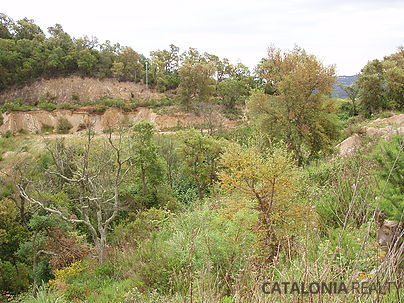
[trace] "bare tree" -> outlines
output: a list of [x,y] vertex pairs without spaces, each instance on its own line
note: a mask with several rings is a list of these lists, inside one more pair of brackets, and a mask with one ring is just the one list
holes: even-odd
[[[116,217],[122,206],[119,196],[120,189],[133,165],[127,147],[128,142],[123,139],[122,132],[114,139],[110,133],[107,141],[102,139],[94,141],[94,135],[89,131],[84,147],[74,145],[66,146],[62,139],[48,145],[48,150],[53,160],[53,164],[45,171],[46,183],[32,180],[26,180],[17,184],[21,196],[32,204],[40,207],[49,213],[55,215],[72,224],[83,224],[88,230],[94,243],[100,264],[106,260],[107,234],[111,224]],[[65,192],[65,188],[69,189],[68,200],[58,204],[49,199],[49,195],[61,191]]]

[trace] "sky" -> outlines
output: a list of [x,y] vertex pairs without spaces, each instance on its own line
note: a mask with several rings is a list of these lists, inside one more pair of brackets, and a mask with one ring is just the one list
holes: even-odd
[[351,75],[359,73],[361,68],[369,61],[396,52],[398,47],[404,45],[404,0],[229,0],[204,0],[200,1],[184,0],[134,0],[130,1],[120,0],[75,0],[65,1],[45,0],[9,1],[3,0],[0,6],[0,11],[15,20],[27,17],[34,20],[43,30],[57,23],[61,24],[66,32],[75,37],[88,36],[96,36],[101,43],[106,40],[130,47],[146,56],[153,50],[168,48],[169,44],[176,44],[183,52],[190,47],[230,59],[234,63],[242,62],[252,68],[266,55],[268,47],[272,45],[285,50],[290,50],[296,45],[315,55],[326,65],[335,64],[338,75]]

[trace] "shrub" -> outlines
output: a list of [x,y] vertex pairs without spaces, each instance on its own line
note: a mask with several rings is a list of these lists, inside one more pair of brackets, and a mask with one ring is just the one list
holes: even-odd
[[27,294],[22,296],[16,300],[16,302],[33,303],[67,303],[67,302],[62,295],[51,289],[46,287],[47,286],[43,285],[39,287],[38,288],[35,297],[30,294]]
[[314,167],[310,168],[309,177],[317,186],[315,197],[316,209],[320,216],[321,227],[325,230],[331,227],[334,228],[346,226],[360,226],[368,220],[369,216],[374,209],[373,202],[375,192],[374,179],[370,173],[373,164],[362,156],[358,155],[338,162],[329,164],[322,163]]
[[379,208],[388,215],[389,218],[396,220],[403,220],[402,216],[404,209],[404,170],[403,151],[404,141],[402,136],[395,136],[389,141],[381,141],[376,147],[371,156],[378,164],[379,168],[376,172],[376,175],[379,181],[379,189],[378,194],[379,196],[377,200]]
[[61,134],[65,134],[69,133],[69,130],[73,127],[71,123],[65,118],[64,117],[60,117],[57,121],[57,125],[56,127],[57,133]]
[[52,133],[54,129],[52,126],[44,124],[42,124],[41,129],[41,133]]
[[39,108],[48,111],[52,111],[56,109],[57,107],[55,103],[50,102],[44,98],[40,98],[40,99],[37,106]]
[[0,109],[1,112],[20,111],[28,111],[32,109],[32,106],[25,104],[23,100],[21,98],[17,98],[12,102],[8,102],[4,103],[2,107]]
[[14,136],[12,135],[14,135],[12,131],[9,130],[4,133],[2,135],[3,138],[10,138]]

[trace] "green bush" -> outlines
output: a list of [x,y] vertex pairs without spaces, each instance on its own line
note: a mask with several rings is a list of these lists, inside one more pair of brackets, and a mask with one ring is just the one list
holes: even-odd
[[4,113],[4,112],[21,111],[27,111],[32,110],[33,107],[29,105],[24,103],[24,102],[21,98],[17,98],[11,102],[7,102],[3,104],[4,105],[0,107],[0,111]]
[[57,133],[61,134],[65,134],[69,133],[70,129],[72,128],[72,124],[65,118],[64,117],[60,117],[57,121],[56,129]]
[[381,141],[376,147],[370,156],[373,159],[377,162],[379,169],[375,171],[379,184],[378,197],[376,201],[376,206],[386,213],[389,218],[400,221],[404,220],[402,216],[404,212],[404,160],[403,162],[404,155],[403,151],[404,143],[403,136],[398,135],[394,137],[389,141]]
[[331,228],[335,228],[345,226],[354,226],[358,227],[368,220],[374,209],[375,181],[370,173],[371,167],[371,162],[362,156],[358,155],[350,158],[328,163],[321,162],[305,170],[310,181],[315,187],[315,202],[317,211],[320,217],[321,227],[323,231]]
[[48,288],[44,285],[43,285],[38,288],[35,297],[30,294],[26,294],[20,297],[13,302],[30,303],[67,303],[67,302],[63,296],[55,291],[49,288]]
[[9,130],[4,133],[2,135],[3,138],[10,138],[14,136],[12,135],[14,135],[12,131]]
[[39,103],[38,101],[37,107],[43,110],[50,111],[52,111],[56,109],[57,107],[57,105],[51,102],[50,102],[44,98],[40,98]]

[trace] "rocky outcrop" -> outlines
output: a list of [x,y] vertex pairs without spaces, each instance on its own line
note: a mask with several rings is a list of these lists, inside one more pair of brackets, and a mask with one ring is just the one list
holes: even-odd
[[361,127],[361,134],[354,134],[346,139],[336,146],[341,156],[347,156],[358,149],[362,144],[363,140],[367,137],[372,138],[378,137],[386,139],[396,134],[404,134],[404,114],[399,114],[386,118],[380,118],[375,120],[367,126]]

